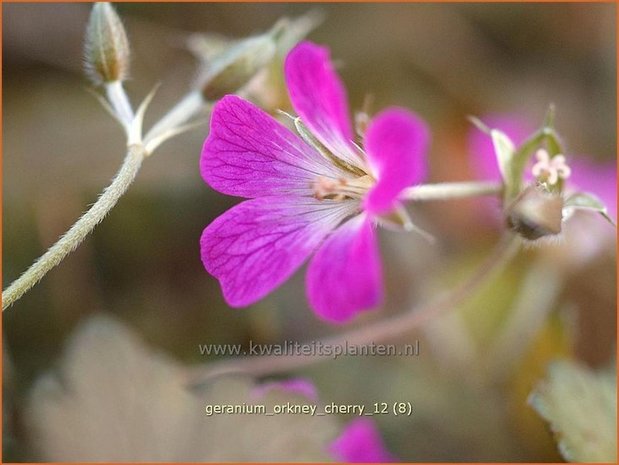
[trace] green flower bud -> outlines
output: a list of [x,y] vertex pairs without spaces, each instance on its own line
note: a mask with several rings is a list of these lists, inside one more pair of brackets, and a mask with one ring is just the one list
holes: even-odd
[[277,38],[278,30],[276,29],[265,34],[245,39],[228,48],[211,61],[206,71],[198,81],[198,86],[205,100],[214,101],[228,94],[236,92],[246,84],[274,58],[277,50]]
[[129,59],[130,53],[128,39],[125,30],[119,17],[109,2],[94,3],[86,32],[84,50],[86,75],[97,85],[117,81],[121,82],[127,78],[129,67]]
[[549,193],[540,187],[534,186],[530,186],[523,190],[511,205],[507,208],[507,223],[510,228],[526,239],[533,241],[542,237],[552,235],[556,235],[561,232],[562,214],[564,203],[563,199],[561,195]]

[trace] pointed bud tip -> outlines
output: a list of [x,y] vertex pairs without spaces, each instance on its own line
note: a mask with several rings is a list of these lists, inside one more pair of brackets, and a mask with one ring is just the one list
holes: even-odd
[[212,60],[206,72],[198,81],[198,86],[205,100],[210,101],[216,100],[227,94],[237,92],[242,88],[268,64],[274,58],[277,48],[273,35],[269,32],[259,36],[247,38],[224,51]]
[[107,2],[94,3],[86,31],[84,48],[85,64],[85,71],[89,78],[97,85],[110,82],[126,80],[129,69],[129,57],[130,53],[128,39],[123,24],[111,4]]

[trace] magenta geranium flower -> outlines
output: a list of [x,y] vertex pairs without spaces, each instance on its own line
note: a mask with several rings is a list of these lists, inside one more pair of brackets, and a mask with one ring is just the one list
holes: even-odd
[[388,451],[384,445],[380,434],[373,421],[368,418],[358,418],[351,421],[334,442],[330,445],[330,452],[337,461],[348,463],[389,463],[397,461],[393,455]]
[[206,270],[219,280],[226,300],[232,307],[243,307],[258,301],[284,282],[315,252],[307,273],[307,293],[310,305],[321,318],[336,322],[346,321],[358,313],[379,306],[383,297],[382,275],[375,226],[381,218],[387,218],[400,211],[399,195],[403,189],[421,180],[425,173],[425,154],[429,138],[425,124],[411,112],[400,108],[390,108],[377,115],[369,124],[361,148],[354,139],[345,90],[330,61],[328,50],[306,41],[296,46],[288,55],[285,65],[285,76],[292,104],[307,132],[302,138],[250,103],[236,96],[226,96],[215,105],[212,116],[210,133],[204,145],[200,163],[201,175],[211,187],[225,194],[248,198],[219,217],[204,230],[201,239],[201,256]]

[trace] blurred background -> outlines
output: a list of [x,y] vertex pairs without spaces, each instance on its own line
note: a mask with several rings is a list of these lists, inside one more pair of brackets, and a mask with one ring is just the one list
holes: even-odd
[[[145,120],[148,127],[183,95],[196,77],[196,60],[186,45],[191,34],[209,32],[238,38],[267,30],[282,16],[297,16],[317,9],[325,19],[308,38],[329,46],[348,90],[352,110],[360,110],[367,95],[374,96],[373,112],[393,103],[411,108],[427,120],[432,130],[430,182],[479,178],[469,156],[470,115],[510,114],[538,128],[550,103],[557,105],[556,125],[570,156],[583,156],[615,173],[616,169],[616,95],[615,4],[131,4],[117,5],[129,35],[132,51],[131,77],[125,88],[136,105],[157,83],[161,84]],[[576,241],[529,248],[469,303],[407,338],[422,340],[419,358],[343,358],[295,371],[316,383],[322,402],[368,403],[410,400],[417,410],[411,418],[384,416],[376,420],[388,449],[404,461],[561,461],[548,427],[525,402],[530,391],[545,374],[548,362],[557,358],[576,360],[596,369],[609,366],[616,350],[615,230],[598,218],[586,217]],[[4,343],[4,461],[39,460],[23,415],[36,379],[54,366],[77,322],[99,312],[115,315],[152,346],[189,365],[210,363],[198,350],[198,344],[305,341],[346,330],[319,322],[306,305],[302,271],[263,301],[246,310],[231,310],[223,301],[217,281],[206,273],[200,262],[198,240],[204,227],[238,200],[211,191],[199,176],[198,161],[207,125],[167,142],[145,164],[129,191],[95,232],[68,258],[3,315]],[[82,75],[82,39],[91,6],[85,4],[4,4],[3,9],[3,287],[7,286],[56,240],[94,200],[119,167],[124,155],[123,133],[88,91],[92,86]],[[431,248],[420,236],[380,232],[388,297],[384,307],[351,323],[350,328],[400,312],[431,299],[470,274],[498,240],[501,226],[495,206],[474,200],[413,205],[410,210],[417,223],[439,239]],[[507,333],[518,336],[505,343]]]

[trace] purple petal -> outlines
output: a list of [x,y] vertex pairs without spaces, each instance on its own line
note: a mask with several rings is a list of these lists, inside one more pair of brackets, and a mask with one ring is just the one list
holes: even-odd
[[352,143],[353,137],[345,88],[331,63],[328,49],[306,41],[300,43],[288,53],[285,64],[285,75],[291,101],[294,109],[304,123],[316,137],[322,143],[335,155],[356,166],[360,165],[360,159]]
[[262,384],[254,388],[251,394],[259,398],[264,397],[269,392],[273,390],[278,390],[294,394],[300,395],[316,403],[318,402],[318,394],[316,388],[311,381],[301,378],[296,378],[287,380],[271,382]]
[[616,162],[595,163],[588,157],[584,156],[570,157],[568,163],[571,168],[571,175],[567,182],[571,187],[580,190],[590,192],[596,195],[603,201],[607,208],[609,213],[613,218],[617,218],[617,167]]
[[[471,169],[478,179],[493,181],[501,181],[501,176],[497,162],[493,144],[491,137],[478,128],[473,126],[469,132],[468,137],[468,148],[470,156],[471,165]],[[517,116],[508,114],[490,114],[480,118],[482,122],[492,129],[498,129],[505,133],[517,147],[530,135],[534,132],[534,128],[525,120]]]
[[336,178],[342,175],[325,158],[285,127],[270,116],[252,104],[238,97],[229,95],[223,98],[215,105],[211,119],[209,135],[204,144],[200,161],[200,169],[203,179],[214,189],[225,194],[250,198],[264,196],[295,193],[300,194],[310,194],[312,183],[319,175]]
[[233,307],[247,306],[262,298],[281,284],[293,273],[318,246],[325,236],[358,206],[355,202],[320,201],[313,198],[279,197],[263,197],[243,202],[224,213],[205,229],[201,238],[201,257],[206,270],[220,281],[224,297],[228,304]]
[[330,451],[336,461],[352,463],[378,463],[395,462],[396,460],[385,447],[379,432],[376,427],[373,421],[367,418],[361,418],[351,421],[336,440],[330,445]]
[[429,132],[425,123],[418,117],[405,109],[397,108],[390,108],[382,112],[372,120],[365,135],[364,144],[370,164],[377,178],[377,183],[365,199],[365,207],[371,212],[376,214],[385,213],[393,208],[401,191],[406,187],[423,179],[426,172],[425,157],[429,141]]
[[320,317],[328,321],[341,323],[351,318],[360,312],[371,309],[381,303],[383,290],[381,265],[375,232],[369,220],[360,215],[339,227],[325,242],[311,260],[307,275],[307,292],[310,305]]

